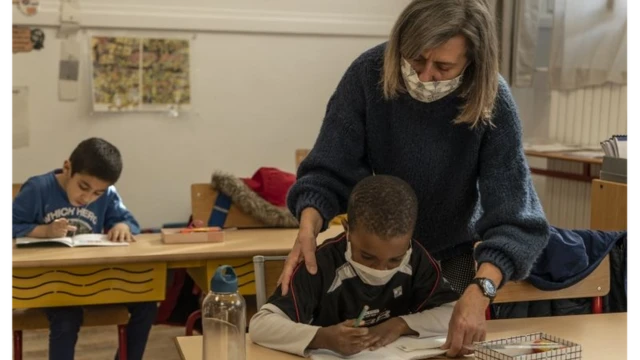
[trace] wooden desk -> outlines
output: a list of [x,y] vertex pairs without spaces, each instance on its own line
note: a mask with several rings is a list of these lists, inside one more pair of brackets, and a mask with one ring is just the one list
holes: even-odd
[[[491,340],[537,332],[544,332],[582,345],[582,360],[618,360],[627,359],[627,316],[625,312],[617,314],[605,314],[585,315],[499,320],[492,320],[487,322],[487,339]],[[183,360],[202,360],[202,336],[197,336],[176,338],[176,345]],[[247,335],[247,359],[272,360],[287,360],[300,359],[299,357],[272,350],[267,349],[252,343]]]
[[591,175],[591,165],[601,165],[603,161],[603,157],[590,157],[573,155],[571,151],[559,152],[543,152],[531,150],[525,150],[525,156],[544,158],[552,160],[558,160],[582,163],[582,174],[578,174],[553,170],[530,167],[530,171],[535,174],[558,178],[589,182],[598,177]]
[[[252,257],[256,255],[287,255],[291,249],[298,229],[256,229],[228,231],[224,243],[210,244],[164,244],[159,234],[138,235],[136,242],[127,247],[96,247],[76,248],[58,247],[36,248],[16,248],[13,244],[13,308],[32,308],[58,306],[83,305],[145,301],[160,301],[164,299],[166,290],[166,274],[168,268],[186,268],[201,289],[208,289],[209,280],[219,265],[225,264],[233,265],[239,277],[240,292],[244,295],[255,295],[255,286]],[[318,237],[319,243],[344,231],[340,225],[330,228]]]
[[500,320],[490,320],[487,324],[487,339],[491,340],[537,332],[544,332],[580,344],[582,348],[582,360],[618,360],[627,359],[627,313],[616,313],[614,314],[598,314],[548,317]]
[[[175,338],[175,345],[182,360],[202,360],[202,336],[183,336]],[[252,343],[248,334],[246,340],[247,347],[246,352],[246,360],[299,360],[303,358],[297,356],[265,348]]]

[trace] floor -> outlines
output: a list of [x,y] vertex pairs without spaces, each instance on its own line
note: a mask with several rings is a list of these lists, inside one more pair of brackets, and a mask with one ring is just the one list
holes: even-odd
[[[104,327],[82,328],[80,334],[76,350],[75,360],[113,360],[117,347],[117,334],[115,326]],[[153,326],[143,360],[181,360],[174,343],[175,337],[184,335],[184,327],[176,327],[161,325]],[[24,334],[23,346],[24,350],[23,355],[23,360],[48,360],[48,330],[38,330],[36,331],[26,331]]]
[[[115,326],[82,328],[76,348],[75,360],[113,360],[117,349],[117,330]],[[143,360],[181,360],[174,342],[175,337],[185,335],[185,326],[177,326],[157,325],[152,328]],[[48,330],[39,330],[35,331],[25,331],[23,335],[23,360],[48,360]],[[247,310],[247,319],[251,318],[256,312],[255,296],[246,296]]]

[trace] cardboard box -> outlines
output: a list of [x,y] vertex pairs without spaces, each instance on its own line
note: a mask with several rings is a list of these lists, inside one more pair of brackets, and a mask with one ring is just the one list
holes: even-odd
[[[535,360],[539,359],[552,360],[573,360],[582,359],[582,349],[581,345],[550,335],[539,332],[525,335],[483,342],[475,345],[475,358],[482,360]],[[536,348],[534,353],[534,346],[541,346]],[[530,344],[534,344],[528,349],[527,349]],[[542,345],[538,343],[542,341]],[[548,347],[546,350],[544,346]]]
[[168,228],[168,229],[161,229],[162,239],[165,244],[180,244],[203,243],[219,243],[224,241],[224,231],[220,230],[221,231],[196,232],[182,233],[183,228]]

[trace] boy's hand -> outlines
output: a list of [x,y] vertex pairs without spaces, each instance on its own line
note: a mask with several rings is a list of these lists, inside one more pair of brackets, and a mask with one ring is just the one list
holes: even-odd
[[356,354],[371,347],[375,343],[379,340],[379,336],[370,333],[369,329],[364,327],[354,328],[355,320],[347,320],[345,322],[332,326],[319,329],[315,337],[309,347],[321,349],[328,349],[344,356],[348,356]]
[[377,336],[379,340],[371,346],[370,350],[375,350],[381,347],[383,347],[397,340],[400,336],[409,334],[413,332],[404,320],[398,317],[395,317],[375,326],[369,328],[371,334]]
[[78,229],[74,226],[69,225],[68,220],[64,218],[60,218],[55,220],[51,223],[47,225],[46,230],[46,236],[49,238],[58,238],[65,237],[69,231],[75,232]]
[[131,233],[130,226],[126,223],[122,222],[115,225],[109,230],[108,235],[108,239],[113,242],[134,242],[135,240]]

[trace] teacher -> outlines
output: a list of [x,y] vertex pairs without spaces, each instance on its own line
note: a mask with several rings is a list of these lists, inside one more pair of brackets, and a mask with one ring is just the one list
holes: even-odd
[[288,207],[300,220],[299,232],[281,277],[283,293],[287,293],[292,271],[302,259],[311,275],[317,272],[315,257],[316,237],[336,215],[345,212],[350,192],[358,181],[372,174],[396,175],[410,184],[418,195],[419,213],[414,236],[439,262],[444,276],[461,296],[454,309],[445,346],[450,357],[471,353],[475,342],[485,339],[485,310],[495,295],[496,289],[508,281],[526,278],[534,262],[547,243],[549,228],[533,185],[523,151],[521,123],[508,85],[498,73],[498,52],[495,26],[484,0],[413,0],[401,14],[394,26],[388,41],[363,53],[350,65],[329,101],[323,123],[314,147],[299,167],[297,181],[288,194]]

